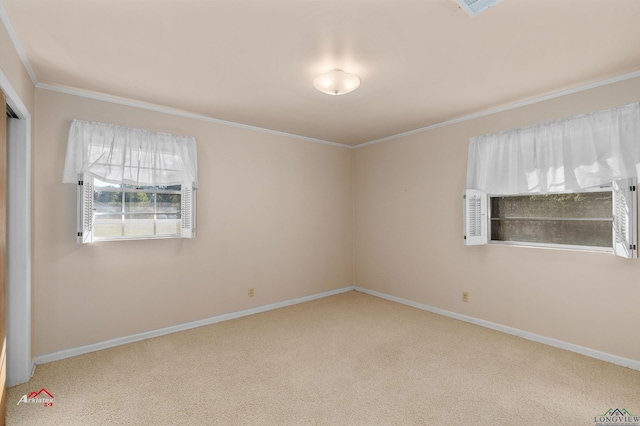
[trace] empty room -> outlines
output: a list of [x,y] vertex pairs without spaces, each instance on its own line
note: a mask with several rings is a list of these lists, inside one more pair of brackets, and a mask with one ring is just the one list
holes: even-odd
[[640,173],[640,0],[0,0],[0,84],[8,113],[0,128],[1,338],[2,423],[9,425],[596,425],[611,424],[640,425],[640,275],[637,184]]

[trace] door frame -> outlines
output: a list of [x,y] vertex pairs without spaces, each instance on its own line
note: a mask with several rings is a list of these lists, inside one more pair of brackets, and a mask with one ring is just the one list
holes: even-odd
[[6,333],[7,337],[7,387],[27,382],[31,376],[35,367],[33,360],[31,346],[32,323],[31,304],[31,252],[32,248],[31,229],[31,114],[3,71],[0,68],[0,89],[5,93],[6,101],[16,114],[19,119],[8,119],[7,156],[7,307]]

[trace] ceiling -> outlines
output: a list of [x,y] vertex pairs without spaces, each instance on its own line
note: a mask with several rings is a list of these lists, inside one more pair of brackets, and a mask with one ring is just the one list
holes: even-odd
[[[39,84],[109,95],[178,109],[208,117],[346,145],[356,145],[415,130],[479,112],[592,83],[640,70],[640,0],[506,0],[471,18],[451,0],[2,0],[7,16]],[[362,82],[356,92],[332,97],[316,90],[312,83],[317,75],[338,68],[358,75]]]

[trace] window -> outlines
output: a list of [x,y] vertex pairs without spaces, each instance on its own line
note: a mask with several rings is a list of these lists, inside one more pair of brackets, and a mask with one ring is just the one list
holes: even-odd
[[181,235],[181,185],[137,187],[123,184],[114,185],[93,178],[93,240],[126,238],[135,237],[176,237]]
[[85,243],[96,241],[159,238],[189,238],[194,235],[195,209],[195,197],[191,184],[160,186],[137,186],[125,184],[113,184],[102,181],[86,173],[78,182],[78,191],[82,201],[80,202],[78,242]]
[[636,257],[636,181],[640,174],[640,145],[638,141],[640,126],[640,102],[628,105],[474,137],[469,140],[465,202],[465,245],[475,245],[493,242],[570,247],[612,251],[621,257]]
[[539,243],[612,248],[612,194],[609,190],[602,192],[588,192],[580,193],[490,197],[490,241]]
[[195,138],[101,123],[73,119],[70,127],[62,182],[77,184],[78,225],[77,240],[80,244],[96,241],[159,238],[195,238],[196,191],[198,174],[197,167],[197,150]]
[[608,186],[594,188],[588,191],[569,193],[537,195],[495,196],[486,195],[479,191],[468,190],[465,196],[465,242],[469,245],[483,244],[490,242],[538,246],[567,247],[578,249],[601,250],[613,251],[625,257],[635,256],[635,210],[636,206],[635,179],[627,179]]

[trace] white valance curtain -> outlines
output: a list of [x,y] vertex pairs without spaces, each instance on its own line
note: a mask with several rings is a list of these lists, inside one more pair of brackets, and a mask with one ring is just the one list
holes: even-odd
[[77,183],[78,175],[89,172],[104,181],[117,184],[121,183],[141,186],[152,185],[176,185],[191,182],[197,187],[197,159],[196,138],[186,137],[89,121],[73,120],[69,132],[63,178],[63,183]]
[[480,190],[493,195],[537,194],[567,192],[576,192],[586,188],[607,184],[620,179],[640,176],[640,102],[629,105],[559,120],[472,138],[469,145],[467,177],[467,188]]

